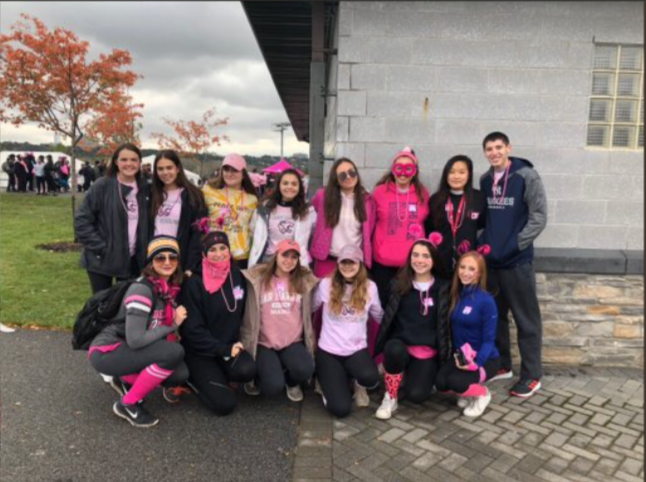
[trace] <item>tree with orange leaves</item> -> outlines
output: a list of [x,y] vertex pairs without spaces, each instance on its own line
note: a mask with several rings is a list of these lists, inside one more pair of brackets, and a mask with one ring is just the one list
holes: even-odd
[[203,114],[201,121],[185,121],[181,120],[177,121],[166,118],[161,119],[173,130],[173,135],[168,135],[160,133],[152,133],[150,137],[157,138],[160,149],[171,149],[183,155],[193,158],[200,163],[200,178],[203,174],[203,160],[200,161],[199,156],[205,153],[207,149],[213,145],[221,146],[222,141],[229,141],[228,137],[224,135],[219,135],[214,132],[220,127],[228,124],[230,118],[224,118],[214,119],[216,112],[215,108],[211,108]]
[[72,163],[72,209],[74,210],[77,181],[76,168],[76,148],[83,135],[81,128],[85,120],[98,113],[129,87],[133,86],[140,76],[124,68],[133,62],[128,51],[115,49],[109,54],[101,54],[97,60],[91,62],[86,59],[90,43],[81,40],[71,31],[60,28],[50,30],[37,18],[22,13],[21,20],[12,25],[10,33],[0,35],[0,98],[2,105],[0,120],[19,126],[28,122],[37,123],[39,127],[60,133],[70,139]]
[[96,116],[85,125],[86,135],[101,146],[98,154],[109,155],[121,144],[128,143],[139,145],[139,135],[142,125],[139,121],[143,116],[141,110],[144,104],[135,104],[129,95],[119,92],[113,92],[105,104],[96,109]]

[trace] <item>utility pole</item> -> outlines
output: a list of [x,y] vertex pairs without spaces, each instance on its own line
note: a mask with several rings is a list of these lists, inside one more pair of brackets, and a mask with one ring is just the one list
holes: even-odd
[[281,160],[283,157],[283,139],[284,131],[292,125],[288,122],[280,122],[282,123],[277,123],[272,126],[274,131],[276,132],[280,132],[281,136],[281,145],[280,154]]

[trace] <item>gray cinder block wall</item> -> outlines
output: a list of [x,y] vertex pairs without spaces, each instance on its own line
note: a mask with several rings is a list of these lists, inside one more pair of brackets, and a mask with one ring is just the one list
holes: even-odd
[[328,98],[328,126],[325,151],[328,158],[348,156],[359,164],[365,182],[371,189],[400,147],[411,144],[420,156],[423,182],[434,192],[445,160],[458,153],[469,155],[474,161],[478,175],[488,168],[480,143],[487,133],[498,129],[510,135],[514,154],[532,161],[543,178],[549,201],[549,224],[535,246],[561,248],[644,249],[644,152],[585,148],[595,42],[643,45],[643,4],[638,2],[340,2],[335,40],[339,51],[333,63],[334,78],[330,86],[337,96]]
[[[643,45],[643,4],[638,2],[601,3],[576,2],[340,2],[334,41],[339,53],[330,64],[329,86],[337,95],[328,97],[325,154],[329,160],[347,155],[359,165],[364,182],[370,190],[390,165],[392,156],[404,145],[412,145],[420,157],[423,183],[435,192],[443,165],[452,155],[465,154],[473,158],[477,178],[489,167],[480,147],[484,135],[497,129],[510,135],[514,154],[531,160],[543,179],[549,202],[548,226],[535,243],[536,247],[609,250],[636,250],[644,252],[644,155],[642,151],[596,149],[585,147],[595,42]],[[562,272],[544,271],[536,274],[544,325],[544,359],[546,363],[597,365],[643,366],[643,275],[618,274],[614,275]],[[325,177],[331,164],[326,162]]]

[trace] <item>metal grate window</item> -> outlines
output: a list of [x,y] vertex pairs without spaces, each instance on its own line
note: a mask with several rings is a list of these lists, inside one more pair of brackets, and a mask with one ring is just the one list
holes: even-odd
[[644,100],[643,85],[644,69],[643,46],[611,45],[600,45],[596,45],[593,66],[592,89],[590,103],[587,142],[587,146],[611,149],[643,149]]

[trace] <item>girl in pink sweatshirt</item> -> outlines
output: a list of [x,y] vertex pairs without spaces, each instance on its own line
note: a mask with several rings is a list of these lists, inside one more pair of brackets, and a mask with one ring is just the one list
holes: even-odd
[[376,207],[376,218],[373,239],[373,259],[372,274],[379,290],[379,294],[382,306],[389,300],[389,282],[396,276],[398,269],[406,263],[406,258],[415,240],[424,237],[424,222],[428,214],[428,203],[429,193],[419,180],[418,158],[410,147],[406,147],[394,156],[390,170],[377,184],[372,194]]

